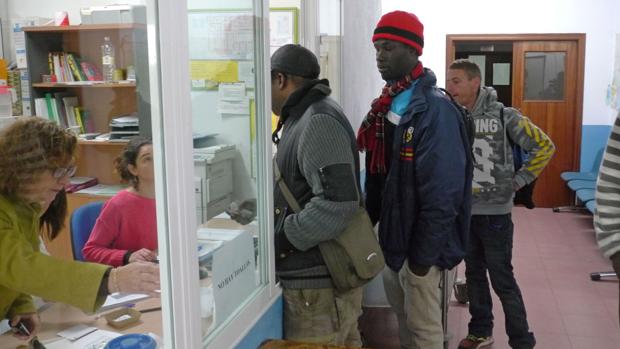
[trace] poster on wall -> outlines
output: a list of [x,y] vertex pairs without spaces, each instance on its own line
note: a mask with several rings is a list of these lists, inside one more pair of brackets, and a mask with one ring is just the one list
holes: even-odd
[[189,50],[190,59],[195,60],[249,60],[253,59],[254,34],[254,18],[253,13],[236,11],[231,12],[223,11],[189,11],[188,16]]
[[606,98],[606,104],[615,110],[620,111],[620,34],[616,34],[615,47],[614,64],[614,68],[612,82],[608,87]]
[[287,44],[298,43],[297,30],[297,18],[298,14],[297,9],[293,8],[270,9],[270,54],[273,54],[277,48]]
[[469,55],[468,58],[469,60],[478,65],[479,68],[481,73],[481,86],[485,86],[485,82],[486,62],[486,56],[484,55]]

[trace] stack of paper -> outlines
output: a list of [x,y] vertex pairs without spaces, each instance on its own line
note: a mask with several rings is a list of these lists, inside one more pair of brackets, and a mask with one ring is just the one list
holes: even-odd
[[117,193],[126,187],[119,185],[110,185],[98,184],[78,191],[75,193],[84,194],[94,195],[107,196],[113,196]]
[[120,116],[113,119],[110,123],[110,139],[125,139],[140,135],[139,134],[139,121],[138,117],[134,114],[130,115]]

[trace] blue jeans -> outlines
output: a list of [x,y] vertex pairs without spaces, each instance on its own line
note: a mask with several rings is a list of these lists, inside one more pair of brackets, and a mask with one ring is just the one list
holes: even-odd
[[503,215],[473,215],[471,221],[470,235],[465,259],[466,265],[466,278],[469,301],[469,311],[472,317],[469,323],[469,334],[480,337],[492,335],[493,325],[492,302],[487,276],[488,272],[493,289],[500,299],[505,315],[505,325],[509,340],[509,345],[513,348],[533,348],[536,342],[533,333],[529,331],[525,307],[520,290],[514,277],[512,264],[513,226],[510,213]]

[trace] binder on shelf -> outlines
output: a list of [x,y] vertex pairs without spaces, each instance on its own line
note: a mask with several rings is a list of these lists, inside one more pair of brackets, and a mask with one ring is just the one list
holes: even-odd
[[50,120],[53,120],[48,113],[47,103],[46,98],[35,98],[35,115],[41,117],[46,118]]
[[68,128],[77,126],[77,124],[70,124],[63,100],[64,98],[74,96],[71,92],[57,92],[53,93],[54,99],[55,104],[59,121],[63,127]]
[[21,87],[20,74],[18,70],[8,71],[7,83],[9,87],[11,93],[12,99],[11,97],[12,103],[12,114],[17,116],[22,115],[22,96]]
[[53,98],[51,93],[46,93],[45,96],[46,103],[47,109],[47,114],[50,119],[50,120],[54,121],[60,125],[64,127],[66,125],[62,125],[58,116],[58,111],[56,107],[56,103],[54,98]]
[[31,104],[30,82],[28,70],[24,69],[19,70],[22,96],[22,116],[32,116]]
[[77,96],[69,95],[62,98],[64,109],[66,115],[67,121],[69,127],[79,127],[81,132],[84,132],[83,127],[81,123],[77,118],[75,114],[75,107],[78,107],[79,102]]

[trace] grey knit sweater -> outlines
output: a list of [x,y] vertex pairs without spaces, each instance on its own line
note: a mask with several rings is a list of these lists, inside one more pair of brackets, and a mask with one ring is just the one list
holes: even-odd
[[594,226],[596,233],[598,244],[605,256],[609,257],[620,258],[620,114],[618,114],[608,141],[600,168],[596,188],[596,208],[594,218]]
[[[322,288],[333,287],[332,283],[317,246],[321,242],[335,238],[346,227],[356,211],[359,204],[359,196],[356,175],[359,171],[355,149],[355,138],[352,128],[338,105],[329,97],[330,89],[325,83],[315,83],[310,89],[303,89],[290,97],[282,112],[286,117],[277,151],[276,160],[285,181],[302,208],[299,213],[292,213],[280,192],[278,186],[274,184],[274,192],[276,233],[276,272],[284,288]],[[334,173],[338,178],[324,178],[331,173],[321,173],[320,169],[328,168],[333,165],[339,165],[346,170]],[[334,180],[340,184],[328,190],[324,187],[325,180]],[[341,191],[334,195],[333,190]]]

